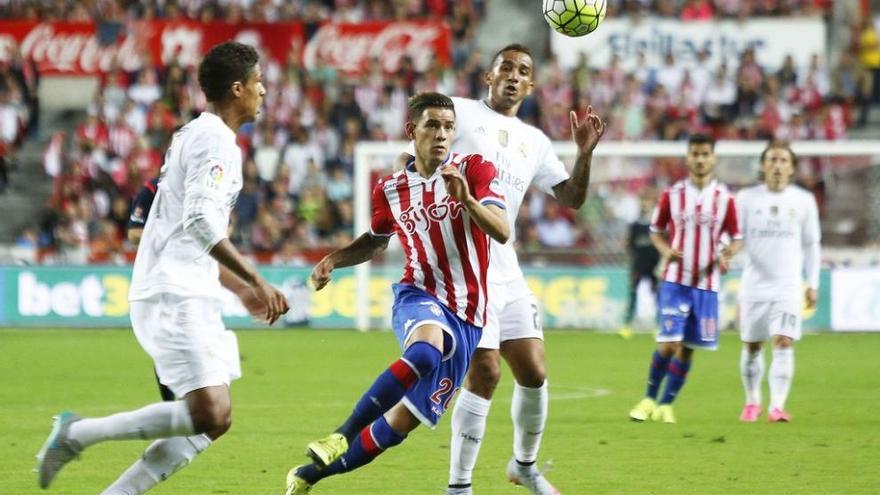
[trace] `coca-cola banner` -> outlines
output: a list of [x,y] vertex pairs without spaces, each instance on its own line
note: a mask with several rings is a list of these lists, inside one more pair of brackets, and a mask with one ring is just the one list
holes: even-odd
[[362,73],[367,67],[372,58],[378,59],[384,69],[389,72],[397,70],[404,56],[410,57],[416,70],[423,71],[430,67],[433,60],[438,60],[442,66],[450,66],[451,54],[451,33],[449,27],[443,23],[424,21],[426,22],[372,22],[356,24],[342,24],[332,23],[324,24],[308,42],[303,55],[304,67],[311,69],[323,65],[328,65],[347,73]]
[[324,24],[306,46],[304,42],[304,27],[301,23],[205,24],[189,21],[145,21],[133,23],[115,43],[101,45],[96,25],[91,23],[43,23],[24,21],[0,21],[0,60],[9,60],[19,47],[23,57],[34,59],[43,74],[86,75],[106,72],[116,64],[126,72],[140,69],[146,57],[164,64],[175,58],[184,65],[195,65],[207,49],[217,43],[232,39],[258,47],[268,56],[284,64],[292,53],[310,69],[326,64],[346,73],[361,73],[372,57],[378,58],[387,71],[397,70],[404,55],[411,57],[417,70],[425,70],[435,58],[446,67],[450,62],[450,30],[445,24],[433,22],[376,22],[360,24]]
[[45,23],[14,21],[0,22],[0,59],[7,59],[13,56],[16,47],[20,48],[22,56],[34,59],[40,71],[46,74],[86,75],[109,71],[116,64],[125,71],[134,71],[141,67],[146,57],[164,64],[175,58],[184,65],[196,64],[205,51],[216,43],[232,39],[258,47],[268,56],[284,63],[292,51],[299,56],[303,43],[303,29],[301,24],[293,23],[226,24],[218,23],[205,24],[187,21],[149,21],[133,23],[124,35],[114,43],[100,45],[96,25],[91,23]]

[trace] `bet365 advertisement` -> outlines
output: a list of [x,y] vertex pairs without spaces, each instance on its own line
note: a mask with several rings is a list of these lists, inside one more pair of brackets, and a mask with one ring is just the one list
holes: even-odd
[[[130,267],[111,267],[89,266],[75,267],[1,267],[0,275],[0,325],[10,327],[129,327],[127,294],[130,282]],[[543,325],[547,328],[560,328],[614,330],[621,324],[627,303],[628,277],[625,269],[566,267],[559,268],[525,269],[527,281],[541,305]],[[352,269],[334,271],[333,282],[320,292],[313,292],[305,283],[310,272],[305,268],[264,267],[260,270],[268,280],[283,290],[290,302],[291,310],[282,320],[280,327],[349,328],[354,326],[357,303],[356,280]],[[810,330],[832,329],[832,308],[839,312],[855,307],[859,291],[848,291],[831,285],[845,283],[847,279],[836,278],[828,271],[823,271],[818,309],[804,313],[804,328]],[[398,271],[375,268],[370,282],[369,307],[371,325],[376,328],[388,328],[392,299],[390,286],[399,276]],[[732,327],[736,320],[736,292],[740,278],[735,274],[725,278],[721,299],[721,327]],[[251,319],[244,308],[232,294],[227,294],[224,313],[228,327],[236,329],[263,327]],[[847,305],[833,304],[834,294],[847,294]],[[837,316],[836,321],[851,324],[854,319]],[[858,330],[867,330],[861,317]],[[875,329],[880,325],[880,319],[874,319]]]

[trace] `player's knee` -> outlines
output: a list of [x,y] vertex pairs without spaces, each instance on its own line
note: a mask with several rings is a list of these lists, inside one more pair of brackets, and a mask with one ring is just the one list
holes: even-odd
[[746,343],[745,344],[747,349],[750,354],[755,354],[761,351],[762,347],[762,343],[760,342],[748,342]]
[[409,346],[404,353],[403,357],[413,366],[418,374],[423,377],[428,375],[438,367],[441,361],[442,357],[440,350],[430,343],[419,341]]
[[544,363],[532,363],[528,368],[517,373],[516,381],[521,386],[529,388],[540,388],[544,383],[546,379],[546,368]]
[[779,349],[784,349],[791,348],[794,342],[792,338],[785,336],[777,335],[773,337],[773,344],[774,348]]
[[677,353],[679,348],[681,347],[680,343],[676,342],[665,342],[658,344],[657,352],[665,359],[670,358]]
[[694,352],[693,348],[683,345],[679,345],[676,352],[676,356],[680,361],[687,362],[691,361],[692,356]]
[[202,408],[192,414],[194,428],[197,433],[204,433],[213,439],[220,437],[230,429],[232,424],[232,419],[231,408],[224,405],[215,404],[210,407]]
[[491,398],[494,391],[500,380],[501,371],[500,366],[500,360],[497,351],[483,352],[478,351],[472,358],[470,369],[467,376],[467,389],[477,395],[487,399]]

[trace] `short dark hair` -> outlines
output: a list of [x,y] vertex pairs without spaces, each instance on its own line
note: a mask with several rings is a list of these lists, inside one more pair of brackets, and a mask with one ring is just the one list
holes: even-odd
[[232,41],[227,41],[214,46],[209,51],[204,57],[198,68],[198,81],[208,101],[215,102],[220,101],[227,97],[233,84],[237,81],[244,82],[259,60],[259,56],[254,48],[248,45]]
[[706,144],[710,145],[713,151],[715,146],[715,139],[707,134],[699,133],[695,133],[690,136],[688,140],[688,147],[695,145],[701,145]]
[[494,67],[496,63],[498,58],[505,52],[509,51],[513,51],[522,53],[528,56],[534,61],[534,57],[528,47],[522,44],[516,43],[512,43],[502,48],[495,53],[492,58],[492,62],[490,67]]
[[450,97],[443,94],[435,92],[423,92],[417,94],[409,99],[408,106],[408,113],[410,121],[415,122],[423,113],[426,108],[440,108],[449,109],[455,112],[454,104]]
[[773,149],[780,149],[788,151],[790,155],[793,165],[796,169],[798,162],[798,157],[791,148],[789,143],[785,141],[778,140],[774,140],[769,142],[766,148],[762,152],[760,156],[760,162],[762,165],[768,152]]

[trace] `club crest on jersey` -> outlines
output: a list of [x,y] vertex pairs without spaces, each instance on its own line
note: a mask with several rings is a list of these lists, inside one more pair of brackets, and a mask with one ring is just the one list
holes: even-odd
[[408,234],[412,234],[417,230],[427,230],[431,223],[440,223],[449,218],[455,219],[460,215],[463,209],[462,203],[446,195],[440,202],[427,205],[420,204],[411,206],[407,209],[401,212],[398,218],[399,222]]
[[491,191],[496,194],[501,195],[503,194],[503,190],[500,179],[496,176],[490,183],[489,187],[490,191]]
[[423,305],[428,306],[431,313],[435,316],[439,317],[442,315],[442,311],[439,306],[435,303],[431,302],[422,302],[419,304]]
[[507,147],[509,143],[509,135],[508,131],[503,129],[499,129],[498,132],[498,140],[499,142],[503,147]]
[[779,212],[779,210],[778,206],[777,206],[773,205],[775,206],[771,206],[769,210],[772,217],[773,216],[777,216]]
[[145,223],[144,222],[143,208],[141,206],[137,206],[132,213],[130,217],[130,221],[141,223]]

